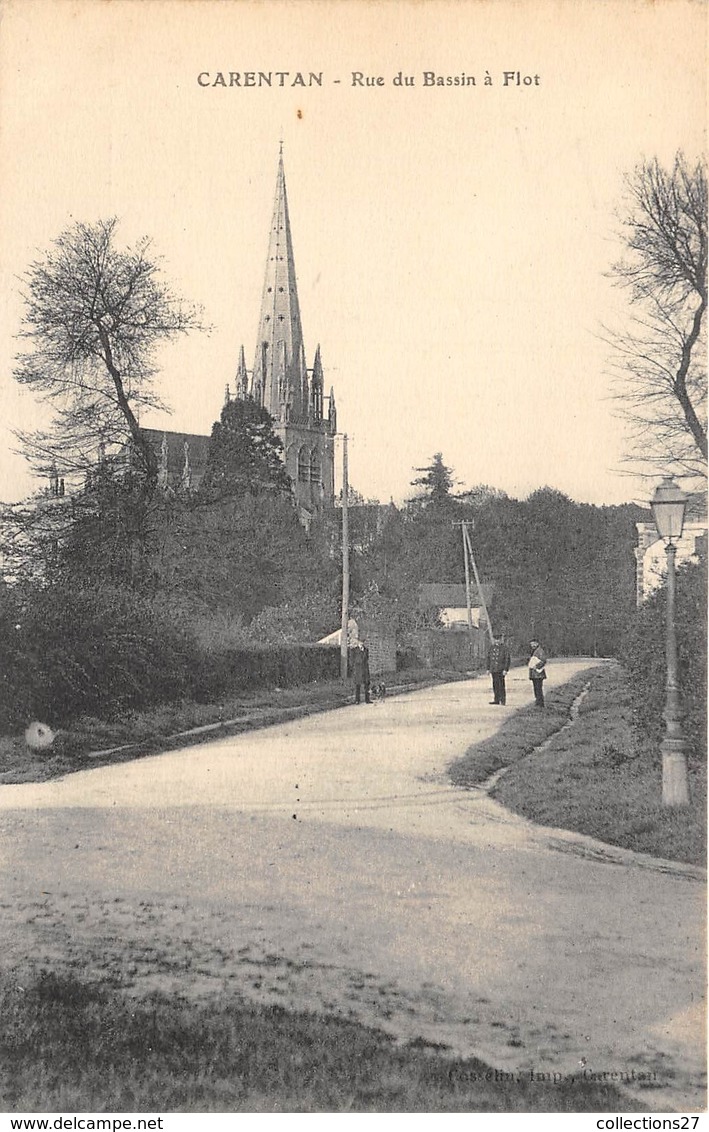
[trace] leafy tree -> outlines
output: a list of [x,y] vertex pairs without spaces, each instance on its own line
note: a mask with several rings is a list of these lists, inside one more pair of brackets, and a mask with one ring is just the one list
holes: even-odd
[[278,606],[267,606],[253,618],[249,627],[250,640],[259,644],[277,645],[312,642],[332,632],[340,623],[338,596],[332,592],[326,595],[301,590],[294,600],[287,600]]
[[64,507],[65,528],[57,543],[57,554],[53,574],[68,580],[76,576],[96,582],[107,581],[139,588],[146,582],[147,558],[151,533],[164,502],[157,494],[149,501],[144,497],[142,480],[124,472],[119,459],[117,465],[103,459],[88,477],[83,490],[73,494]]
[[705,163],[691,163],[679,152],[671,169],[664,169],[656,159],[642,162],[626,180],[627,206],[621,219],[625,253],[612,269],[612,278],[629,293],[631,316],[629,329],[606,331],[606,339],[613,346],[617,401],[631,426],[629,458],[643,474],[701,475],[703,481],[707,454],[706,376],[707,249],[707,187]]
[[538,635],[553,654],[612,654],[619,645],[624,621],[634,608],[635,592],[634,556],[635,523],[643,514],[634,506],[600,508],[576,503],[561,493],[544,487],[522,502],[496,493],[481,493],[476,503],[452,499],[452,510],[414,504],[401,511],[388,509],[378,537],[364,546],[353,567],[357,598],[375,583],[381,594],[397,604],[399,624],[416,624],[420,582],[463,583],[463,559],[458,518],[468,521],[475,559],[483,582],[494,583],[494,594],[490,610],[493,626],[505,629],[519,655],[525,650],[532,635]]
[[190,602],[195,611],[229,609],[249,621],[267,606],[295,605],[310,594],[321,594],[324,600],[337,576],[337,564],[328,554],[315,533],[308,535],[299,522],[291,498],[278,492],[265,490],[257,494],[250,492],[225,499],[166,502],[152,535],[150,560],[155,590],[183,607]]
[[500,489],[498,489],[486,484],[478,484],[459,493],[456,497],[458,500],[472,506],[480,506],[493,500],[502,500],[508,498],[507,493]]
[[120,249],[116,243],[117,219],[88,224],[77,223],[63,232],[41,259],[33,263],[23,277],[25,312],[20,336],[27,344],[18,357],[14,372],[17,381],[33,389],[53,410],[49,429],[17,434],[34,469],[46,474],[55,469],[60,478],[74,481],[94,467],[100,449],[110,454],[128,446],[133,457],[132,472],[140,480],[142,494],[149,499],[157,483],[157,456],[140,429],[137,414],[141,409],[163,407],[153,388],[157,346],[200,325],[196,309],[184,303],[163,280],[159,262],[151,253],[151,241],[144,237],[134,248]]
[[412,486],[424,489],[414,497],[415,501],[434,504],[448,503],[452,499],[451,490],[454,484],[452,470],[443,463],[442,452],[436,452],[429,466],[414,469],[423,474],[412,481]]
[[220,420],[213,425],[206,470],[200,489],[201,496],[207,499],[216,500],[249,493],[256,494],[269,487],[284,493],[290,492],[291,483],[284,466],[282,457],[283,445],[273,429],[273,420],[267,410],[251,398],[229,400],[223,407]]

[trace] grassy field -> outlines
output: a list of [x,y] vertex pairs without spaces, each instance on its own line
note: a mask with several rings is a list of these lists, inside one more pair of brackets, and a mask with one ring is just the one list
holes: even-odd
[[590,691],[581,704],[576,724],[552,738],[548,748],[516,762],[493,789],[493,796],[511,809],[539,823],[578,831],[606,842],[674,860],[701,865],[706,864],[706,761],[689,759],[691,806],[671,809],[661,805],[661,757],[658,749],[638,741],[628,700],[625,676],[619,666],[612,665],[588,674]]
[[[338,707],[351,701],[353,693],[352,681],[336,679],[285,689],[270,689],[226,697],[214,703],[202,704],[191,700],[171,703],[139,711],[128,711],[117,721],[83,717],[69,730],[59,732],[51,748],[45,751],[33,752],[26,745],[22,736],[0,736],[0,784],[42,781],[89,767],[113,764],[165,749],[195,744],[216,737],[213,729],[179,738],[179,732],[231,721],[223,733],[235,733],[277,723],[293,717]],[[464,674],[420,669],[403,671],[386,678],[389,685],[404,690],[428,684],[466,678]],[[111,751],[95,757],[89,757],[90,752]]]
[[[619,665],[611,663],[582,672],[566,685],[549,691],[546,711],[540,712],[532,705],[510,716],[496,735],[472,748],[451,767],[451,776],[456,785],[478,785],[503,767],[509,768],[492,789],[492,796],[510,809],[538,823],[579,832],[609,843],[669,859],[705,866],[706,862],[706,761],[689,758],[691,806],[679,809],[661,806],[661,758],[658,748],[639,741],[628,701],[626,678]],[[588,693],[579,704],[578,717],[571,727],[564,728],[573,702],[588,685]],[[537,749],[548,740],[544,750]]]
[[518,761],[531,752],[562,727],[568,720],[572,704],[588,684],[593,668],[580,673],[566,684],[545,691],[546,709],[540,712],[533,703],[511,714],[493,736],[470,747],[464,756],[453,763],[449,770],[453,782],[460,786],[473,786],[484,782],[500,769]]
[[200,1007],[166,995],[136,1002],[113,990],[43,971],[30,985],[0,989],[0,1109],[12,1112],[436,1112],[601,1112],[638,1111],[637,1101],[629,1101],[611,1085],[579,1080],[530,1080],[530,1074],[497,1073],[479,1060],[452,1058],[438,1047],[416,1042],[401,1047],[383,1033],[347,1020],[248,1005],[238,998]]

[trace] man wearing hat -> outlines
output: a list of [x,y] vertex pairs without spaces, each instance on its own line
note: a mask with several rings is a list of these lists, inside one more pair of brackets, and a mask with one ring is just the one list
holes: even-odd
[[546,677],[545,665],[547,657],[538,640],[534,639],[529,643],[532,651],[528,664],[529,677],[533,685],[535,700],[535,705],[540,708],[544,708],[545,704],[544,699],[543,682]]
[[506,700],[506,693],[505,678],[510,666],[510,653],[504,638],[499,634],[492,637],[490,645],[488,649],[487,666],[492,678],[493,698],[492,704],[505,706]]

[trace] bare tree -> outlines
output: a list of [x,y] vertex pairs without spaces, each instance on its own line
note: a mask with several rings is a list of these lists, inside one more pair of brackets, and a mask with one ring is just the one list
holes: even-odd
[[157,481],[157,456],[138,425],[138,413],[145,408],[164,408],[153,389],[156,349],[160,344],[200,325],[197,309],[184,303],[163,280],[159,261],[151,253],[151,241],[145,237],[134,248],[120,249],[116,246],[116,218],[89,225],[77,223],[58,236],[44,258],[32,264],[23,277],[24,317],[20,337],[28,342],[27,349],[19,355],[14,372],[16,380],[37,392],[52,408],[52,422],[46,430],[17,434],[35,471],[57,475],[68,484],[95,467],[99,458],[109,459],[120,451],[130,451],[144,497],[151,497]]
[[615,393],[622,414],[630,423],[628,459],[637,473],[649,475],[666,474],[704,478],[707,449],[706,317],[707,299],[707,182],[704,162],[691,163],[679,152],[671,169],[664,169],[656,159],[642,162],[626,180],[627,208],[621,218],[625,255],[612,267],[611,276],[630,293],[631,317],[626,330],[605,330],[605,339],[612,345]]

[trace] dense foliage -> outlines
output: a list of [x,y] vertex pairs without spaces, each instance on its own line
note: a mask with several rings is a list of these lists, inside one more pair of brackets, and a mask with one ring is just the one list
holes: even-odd
[[[677,574],[676,621],[680,685],[683,709],[683,729],[695,755],[704,758],[706,749],[707,657],[707,560],[679,567]],[[630,675],[633,700],[639,725],[646,735],[657,742],[664,731],[663,712],[665,704],[666,662],[665,657],[666,609],[666,591],[663,585],[628,622],[620,651],[620,658]]]
[[[191,695],[207,698],[228,686],[249,688],[267,680],[280,687],[293,682],[300,668],[291,654],[247,661],[233,649],[273,649],[313,642],[339,626],[340,617],[341,512],[336,508],[305,530],[282,480],[278,443],[270,422],[252,402],[230,402],[214,432],[210,454],[212,476],[204,490],[157,492],[131,534],[132,511],[146,502],[107,462],[96,470],[84,492],[50,509],[68,522],[66,531],[52,530],[42,575],[6,590],[0,604],[4,681],[0,723],[7,728],[37,716],[60,722],[81,712],[107,717],[124,709]],[[420,584],[464,582],[461,523],[467,522],[480,578],[494,589],[490,609],[493,626],[506,632],[516,656],[523,655],[532,636],[539,638],[551,655],[615,655],[627,638],[622,628],[635,609],[635,522],[645,514],[636,506],[598,507],[576,503],[561,493],[544,487],[521,502],[485,485],[454,495],[452,474],[439,452],[414,482],[417,494],[403,507],[365,503],[350,507],[351,614],[386,623],[396,634],[399,652],[420,659],[421,630],[438,628],[438,611],[421,598]],[[301,659],[303,679],[319,678],[321,662]],[[229,455],[233,444],[244,449],[242,462]]]
[[22,594],[4,592],[0,601],[3,635],[0,660],[3,676],[0,698],[0,727],[9,728],[23,726],[34,717],[55,726],[84,713],[109,717],[122,710],[178,699],[187,692],[199,658],[193,641],[168,620],[159,616],[148,601],[128,589],[107,586],[37,587]]
[[287,688],[322,680],[336,679],[339,674],[339,650],[322,646],[285,644],[266,648],[229,649],[219,653],[204,653],[194,679],[194,695],[205,702],[224,693],[269,688]]
[[[576,503],[561,493],[545,487],[521,501],[483,487],[455,497],[449,492],[418,497],[403,508],[353,508],[350,522],[354,552],[353,587],[356,596],[375,585],[378,593],[395,604],[401,616],[407,610],[410,620],[421,613],[418,596],[420,583],[464,583],[464,570],[460,522],[468,522],[473,550],[481,580],[494,586],[490,613],[495,629],[505,629],[515,649],[522,653],[533,636],[541,639],[551,654],[612,655],[620,644],[622,626],[635,603],[635,523],[644,513],[636,506],[602,507]],[[473,602],[478,603],[473,580]]]
[[[168,597],[187,620],[201,610],[228,609],[239,612],[247,622],[267,608],[287,604],[321,608],[330,611],[338,583],[336,566],[317,530],[306,533],[288,496],[266,492],[208,502],[169,500],[153,525],[150,557],[150,591]],[[306,626],[304,639],[313,639]],[[331,609],[334,617],[340,619],[336,608]]]
[[151,601],[124,588],[106,586],[50,587],[20,593],[4,588],[0,590],[0,731],[23,729],[31,719],[38,719],[54,727],[65,725],[84,714],[110,719],[123,712],[188,697],[207,701],[226,692],[258,688],[285,687],[338,676],[340,656],[336,649],[287,645],[265,649],[204,649]]
[[213,425],[206,471],[200,489],[200,495],[209,500],[232,498],[246,493],[257,494],[268,488],[288,494],[291,485],[282,460],[282,443],[274,431],[273,420],[267,410],[251,398],[228,401],[223,407],[219,421]]

